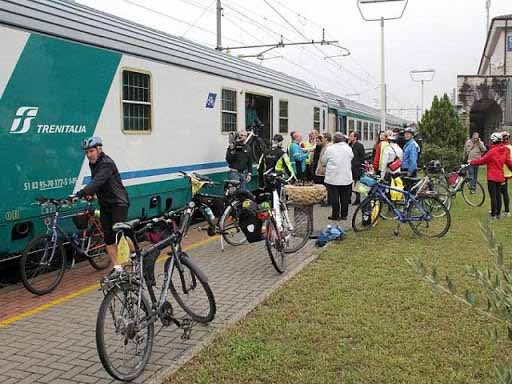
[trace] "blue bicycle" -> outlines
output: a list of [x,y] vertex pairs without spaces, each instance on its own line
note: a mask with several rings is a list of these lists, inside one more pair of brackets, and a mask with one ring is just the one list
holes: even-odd
[[[410,192],[394,188],[379,181],[376,177],[365,176],[359,181],[370,188],[368,195],[361,203],[354,213],[352,220],[352,227],[355,232],[360,232],[367,231],[376,226],[381,216],[381,209],[388,209],[397,219],[397,227],[394,232],[397,237],[400,232],[400,224],[407,223],[417,235],[435,238],[442,238],[448,231],[451,224],[451,217],[449,211],[440,199],[435,196],[426,195],[414,196]],[[400,198],[399,202],[389,198],[393,194],[398,194]]]

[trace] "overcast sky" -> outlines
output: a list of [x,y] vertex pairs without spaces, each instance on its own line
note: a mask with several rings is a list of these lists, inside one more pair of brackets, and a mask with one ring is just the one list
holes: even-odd
[[[356,0],[291,0],[223,0],[223,46],[251,45],[277,42],[282,33],[285,42],[303,41],[305,36],[309,39],[320,40],[323,26],[329,39],[337,40],[352,53],[349,57],[324,58],[344,53],[336,48],[323,46],[289,47],[269,52],[262,64],[303,79],[320,88],[343,96],[348,95],[355,100],[377,107],[379,103],[380,57],[380,28],[378,22],[366,22],[361,19]],[[403,19],[386,22],[386,71],[388,90],[388,108],[416,108],[420,103],[420,85],[411,81],[409,71],[415,69],[436,69],[435,79],[425,85],[425,107],[429,106],[434,95],[450,94],[455,87],[457,74],[476,74],[486,36],[485,0],[410,0]],[[216,43],[215,0],[77,0],[81,3],[213,47]],[[368,5],[364,7],[365,16],[393,16],[400,13],[403,4],[388,5],[382,9]],[[512,14],[512,0],[492,0],[491,16]],[[394,110],[393,114],[415,120],[416,112],[401,112]],[[260,53],[257,49],[230,52],[234,55]],[[247,59],[258,63],[258,59]]]

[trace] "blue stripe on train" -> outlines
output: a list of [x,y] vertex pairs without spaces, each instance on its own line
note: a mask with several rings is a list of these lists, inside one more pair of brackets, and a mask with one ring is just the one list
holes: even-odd
[[[147,177],[177,173],[180,171],[188,172],[218,168],[227,167],[227,162],[214,162],[212,163],[208,163],[189,165],[163,168],[147,170],[133,171],[129,171],[120,173],[122,180],[134,179]],[[86,176],[83,180],[83,184],[88,184],[92,178],[90,176]]]

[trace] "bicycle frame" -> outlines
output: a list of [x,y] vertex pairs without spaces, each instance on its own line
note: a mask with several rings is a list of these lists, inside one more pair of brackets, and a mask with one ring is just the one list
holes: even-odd
[[[377,184],[375,190],[370,192],[369,196],[373,197],[377,197],[393,210],[393,212],[398,218],[401,223],[424,221],[430,221],[431,219],[430,215],[426,211],[417,201],[411,193],[407,191],[380,184]],[[422,211],[422,216],[409,216],[398,209],[396,205],[386,194],[391,191],[398,192],[403,194],[405,198],[405,207],[404,212],[406,212],[411,205],[411,203]]]

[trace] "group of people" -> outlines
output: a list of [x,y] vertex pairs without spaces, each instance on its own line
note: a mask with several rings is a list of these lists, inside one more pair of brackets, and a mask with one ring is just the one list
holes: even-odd
[[472,137],[466,142],[464,151],[466,159],[469,164],[469,175],[472,181],[471,187],[476,189],[476,180],[478,176],[478,167],[481,165],[487,165],[487,181],[491,207],[490,214],[492,220],[498,220],[502,215],[501,213],[503,205],[504,211],[503,216],[510,216],[510,209],[508,187],[508,181],[512,176],[512,146],[510,142],[510,134],[507,132],[495,132],[490,135],[490,147],[488,151],[480,139],[479,135],[476,131]]

